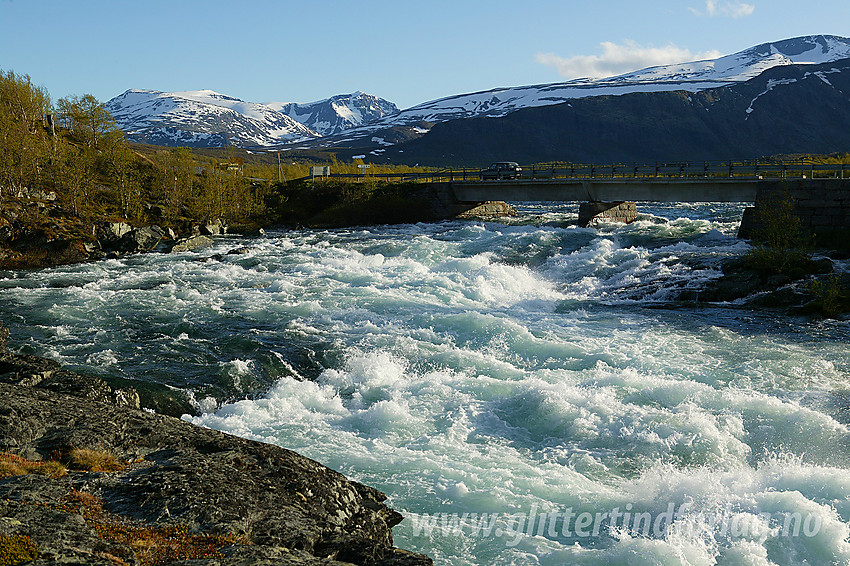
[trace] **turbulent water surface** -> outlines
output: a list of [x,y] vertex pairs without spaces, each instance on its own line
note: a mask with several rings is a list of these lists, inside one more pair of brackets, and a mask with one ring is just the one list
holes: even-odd
[[397,546],[430,554],[437,564],[752,564],[850,564],[850,363],[848,322],[807,320],[719,305],[697,307],[671,301],[682,289],[696,289],[719,274],[717,262],[748,247],[733,237],[742,210],[737,206],[643,206],[640,221],[628,226],[578,229],[575,207],[528,204],[509,223],[452,222],[340,230],[273,232],[251,243],[251,253],[201,260],[246,243],[222,238],[213,250],[175,255],[145,255],[40,271],[0,273],[0,319],[14,331],[11,347],[52,357],[73,368],[167,384],[188,394],[200,411],[191,422],[291,448],[389,494],[389,504],[407,517],[394,531]]

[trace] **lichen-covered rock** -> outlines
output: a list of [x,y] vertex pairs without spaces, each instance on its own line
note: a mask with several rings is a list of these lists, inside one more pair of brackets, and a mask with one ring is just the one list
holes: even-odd
[[211,246],[213,244],[213,240],[208,236],[200,235],[177,240],[171,248],[171,253],[178,253],[200,249]]
[[6,352],[0,358],[0,451],[34,460],[49,459],[81,448],[105,452],[130,463],[123,470],[107,473],[71,471],[65,477],[16,476],[0,480],[0,535],[30,536],[39,546],[39,563],[87,564],[140,563],[134,548],[101,538],[91,522],[62,503],[69,497],[93,498],[103,510],[132,524],[157,529],[181,526],[189,532],[229,537],[236,542],[221,550],[221,558],[191,561],[195,564],[250,564],[418,566],[432,563],[427,557],[393,548],[392,529],[403,517],[384,504],[386,496],[378,490],[350,480],[343,475],[287,449],[201,428],[179,419],[132,408],[138,406],[139,395],[111,387],[98,378],[65,371],[54,361]]

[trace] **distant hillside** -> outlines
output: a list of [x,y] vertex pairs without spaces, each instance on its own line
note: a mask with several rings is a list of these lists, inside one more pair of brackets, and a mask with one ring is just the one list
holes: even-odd
[[454,164],[478,164],[498,160],[529,162],[560,160],[598,163],[667,160],[712,160],[804,152],[825,153],[850,150],[850,58],[820,65],[798,65],[775,67],[744,83],[697,92],[675,91],[581,98],[557,105],[519,110],[501,118],[475,118],[450,121],[434,125],[428,135],[399,145],[383,148],[381,159],[403,163]]

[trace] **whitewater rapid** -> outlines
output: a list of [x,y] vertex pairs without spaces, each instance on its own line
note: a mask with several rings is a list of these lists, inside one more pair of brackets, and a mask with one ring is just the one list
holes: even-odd
[[12,347],[54,358],[75,369],[161,383],[187,394],[200,412],[190,422],[291,448],[381,490],[407,519],[394,529],[396,546],[430,554],[437,564],[465,565],[516,564],[850,564],[850,362],[848,321],[814,321],[720,304],[698,307],[673,301],[684,290],[696,290],[719,274],[719,261],[746,252],[747,244],[733,237],[742,211],[737,205],[641,207],[641,219],[630,226],[576,227],[576,207],[527,204],[507,223],[451,222],[324,231],[280,231],[250,242],[250,254],[223,255],[246,242],[225,237],[211,250],[172,255],[151,254],[32,272],[0,272],[0,319],[20,338]]

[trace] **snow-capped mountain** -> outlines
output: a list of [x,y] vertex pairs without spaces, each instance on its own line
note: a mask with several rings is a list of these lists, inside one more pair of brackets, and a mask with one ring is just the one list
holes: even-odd
[[169,93],[151,90],[134,90],[126,92],[108,101],[105,105],[119,126],[132,141],[172,146],[217,147],[230,145],[239,146],[265,146],[318,137],[317,133],[300,123],[265,105],[247,102],[208,90]]
[[415,139],[372,150],[370,154],[392,163],[420,163],[456,167],[461,165],[478,166],[494,161],[509,159],[525,163],[568,161],[579,163],[648,163],[666,161],[738,160],[785,154],[824,154],[849,151],[850,140],[850,57],[841,60],[819,64],[782,65],[768,69],[752,79],[702,91],[637,92],[618,96],[601,96],[577,98],[563,104],[523,108],[499,118],[484,116],[435,124],[428,134]]
[[502,88],[447,97],[418,105],[382,119],[370,126],[366,130],[409,125],[424,122],[443,122],[454,119],[482,116],[500,117],[522,108],[554,105],[578,98],[607,95],[619,95],[632,93],[683,90],[694,92],[744,82],[773,67],[797,64],[815,64],[831,62],[850,57],[850,38],[824,35],[801,37],[759,45],[734,54],[721,57],[717,59],[653,67],[613,77],[598,79],[577,79],[561,83]]
[[345,147],[372,150],[376,156],[393,145],[428,135],[431,125],[462,118],[488,117],[499,118],[523,109],[561,104],[571,100],[610,95],[678,91],[699,92],[743,83],[771,69],[784,66],[822,64],[850,58],[850,38],[823,35],[794,38],[760,45],[716,59],[654,67],[604,79],[579,79],[556,83],[502,88],[452,96],[428,102],[400,111],[393,104],[374,96],[358,92],[307,104],[287,103],[255,104],[209,91],[170,93],[132,89],[105,104],[121,128],[135,141],[167,145],[211,146],[242,146]]
[[342,94],[320,101],[309,103],[268,103],[267,106],[275,109],[301,123],[323,136],[332,135],[356,127],[368,124],[386,116],[398,113],[400,109],[394,104],[384,99],[359,91],[349,94]]

